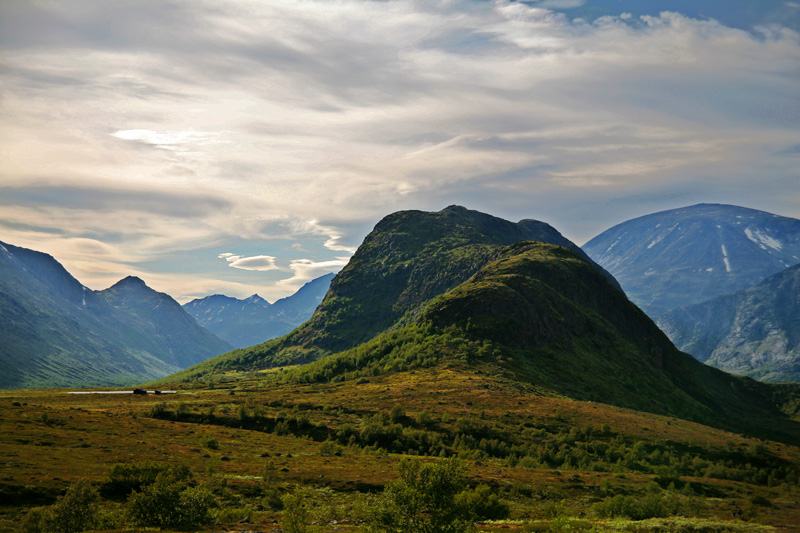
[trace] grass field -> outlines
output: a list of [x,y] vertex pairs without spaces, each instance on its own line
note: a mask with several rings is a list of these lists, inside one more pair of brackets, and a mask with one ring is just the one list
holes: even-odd
[[[184,464],[190,468],[197,483],[208,488],[215,496],[214,522],[195,531],[269,531],[278,529],[282,513],[275,500],[288,493],[301,494],[309,511],[309,531],[361,531],[369,521],[371,509],[386,483],[396,478],[400,458],[428,456],[425,462],[455,455],[467,464],[470,485],[485,484],[510,507],[508,519],[479,524],[481,531],[800,531],[799,447],[759,440],[668,417],[550,396],[480,368],[450,365],[334,384],[282,385],[254,377],[207,385],[174,384],[175,395],[70,395],[64,390],[0,391],[0,532],[18,532],[27,512],[34,507],[51,505],[73,483],[84,478],[101,491],[101,506],[111,519],[111,531],[141,531],[124,522],[125,497],[107,494],[108,471],[116,464]],[[607,516],[612,503],[660,501],[663,516],[639,520]]]

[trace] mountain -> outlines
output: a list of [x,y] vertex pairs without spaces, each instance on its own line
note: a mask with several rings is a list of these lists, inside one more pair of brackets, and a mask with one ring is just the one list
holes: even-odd
[[[296,383],[349,381],[443,365],[463,365],[512,379],[518,387],[545,395],[599,402],[683,418],[731,430],[788,439],[800,438],[797,426],[780,411],[800,396],[800,388],[776,388],[714,369],[677,350],[661,330],[594,266],[577,252],[561,246],[523,240],[509,245],[436,246],[450,241],[452,234],[430,231],[431,240],[413,233],[419,228],[431,229],[429,214],[404,214],[377,225],[346,269],[333,282],[327,297],[310,322],[286,337],[246,350],[239,350],[208,361],[163,381],[219,379],[233,369],[239,377],[285,360],[293,363],[304,358],[316,361],[278,373],[278,379]],[[348,327],[375,327],[375,315],[400,317],[389,327],[352,347],[323,353],[319,346],[341,332],[337,312],[345,314]],[[446,261],[432,265],[429,261],[436,256],[460,259],[462,265],[482,264],[470,275],[455,267],[451,272],[464,278],[433,296],[434,287],[448,286],[441,272]],[[371,288],[386,282],[386,293],[412,291],[421,295],[415,308],[390,309],[403,301],[399,296],[376,305]],[[330,298],[348,294],[337,285],[342,277],[350,280],[350,287],[372,287],[341,306],[334,306]],[[392,273],[401,265],[418,275],[403,277],[412,283],[401,290],[393,288]],[[399,245],[398,234],[413,240],[415,246]],[[394,258],[385,254],[387,248],[398,253]],[[311,339],[303,346],[296,342],[305,338]],[[475,229],[461,226],[466,235]],[[384,265],[373,261],[383,256]],[[417,254],[405,254],[416,247]]]
[[769,276],[800,262],[800,220],[737,206],[714,204],[701,204],[693,206],[655,213],[624,222],[605,231],[585,244],[583,248],[587,254],[614,275],[630,298],[653,318],[675,308],[700,302],[731,292],[752,286]]
[[378,375],[387,371],[429,366],[447,360],[477,363],[489,362],[514,378],[543,392],[586,401],[594,401],[682,418],[733,430],[773,436],[789,427],[790,438],[797,439],[800,433],[779,410],[798,398],[800,387],[771,389],[769,385],[730,375],[702,364],[676,348],[651,320],[585,260],[566,248],[534,242],[521,242],[511,246],[464,283],[430,302],[412,325],[386,333],[361,346],[317,361],[294,371],[296,381],[324,381]]
[[[347,264],[331,282],[328,292],[310,320],[286,336],[248,349],[235,351],[180,376],[196,375],[212,367],[222,369],[264,368],[312,361],[358,345],[387,330],[410,322],[426,303],[470,278],[507,246],[522,240],[537,240],[567,247],[586,260],[591,261],[580,248],[563,237],[557,230],[542,222],[527,220],[515,223],[459,206],[450,206],[438,212],[402,211],[387,216],[378,223]],[[604,272],[611,284],[617,284],[610,275]]]
[[0,242],[0,388],[18,388],[128,385],[163,376],[228,350],[230,346],[203,329],[168,296],[154,291],[137,278],[127,278],[105,291],[92,291],[75,279],[50,255]]
[[196,299],[183,305],[184,310],[196,319],[198,323],[225,341],[238,348],[248,347],[286,334],[309,319],[323,298],[334,275],[328,274],[308,282],[293,295],[279,300],[271,304],[256,294],[243,300],[221,295],[215,295],[200,299]]
[[772,276],[753,287],[724,295],[702,303],[676,309],[658,318],[657,323],[681,350],[691,354],[701,361],[734,374],[743,374],[765,381],[800,381],[800,265],[795,265]]
[[140,278],[129,276],[97,294],[113,307],[125,313],[129,318],[128,323],[136,325],[137,329],[145,334],[159,358],[172,365],[184,368],[230,349],[231,346],[200,325],[171,297],[150,288]]

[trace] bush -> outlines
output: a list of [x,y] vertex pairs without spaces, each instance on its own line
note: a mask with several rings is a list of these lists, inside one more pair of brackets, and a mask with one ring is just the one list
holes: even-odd
[[154,483],[158,474],[166,470],[168,466],[150,462],[141,462],[132,464],[115,464],[107,471],[107,478],[103,486],[104,494],[109,495],[126,496],[135,490],[141,490],[142,487]]
[[216,505],[213,495],[205,488],[191,486],[191,474],[187,466],[172,467],[158,474],[154,483],[143,488],[142,492],[133,492],[128,501],[128,514],[134,523],[141,526],[180,527],[195,527],[209,523],[212,519],[210,512]]
[[76,533],[96,528],[99,521],[99,496],[96,489],[86,481],[82,480],[71,485],[65,494],[52,506],[48,508],[36,508],[31,510],[24,520],[23,527],[26,532],[33,533]]
[[148,416],[152,418],[167,419],[171,418],[172,413],[167,409],[165,402],[156,402],[151,408],[149,412]]
[[387,485],[373,512],[371,531],[399,533],[460,533],[474,530],[471,510],[463,500],[468,498],[456,498],[466,487],[466,466],[456,458],[423,465],[420,461],[404,459],[399,466],[400,479]]
[[649,493],[642,498],[638,498],[631,496],[618,495],[605,498],[603,502],[597,504],[596,509],[601,518],[611,518],[626,517],[635,520],[643,520],[649,518],[659,518],[667,516],[668,513],[664,499],[659,495],[655,493]]
[[493,494],[490,487],[484,484],[480,484],[473,490],[464,491],[457,495],[456,500],[457,504],[466,509],[473,520],[499,520],[507,518],[510,512],[509,505],[500,500],[497,495]]
[[305,533],[307,530],[307,524],[309,520],[309,515],[305,503],[305,499],[300,490],[296,492],[284,495],[282,499],[283,511],[280,523],[281,528],[287,533]]

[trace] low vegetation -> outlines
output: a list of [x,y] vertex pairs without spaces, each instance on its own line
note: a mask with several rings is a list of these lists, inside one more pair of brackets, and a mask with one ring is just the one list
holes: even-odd
[[665,416],[645,414],[601,404],[549,396],[497,372],[496,367],[453,362],[329,384],[242,378],[229,383],[188,384],[171,396],[72,396],[59,391],[0,392],[0,443],[7,457],[0,480],[2,494],[14,494],[0,505],[0,531],[133,531],[139,528],[160,528],[165,531],[218,531],[226,524],[243,529],[297,531],[420,531],[493,531],[511,527],[523,531],[787,531],[798,521],[798,447],[754,439]]

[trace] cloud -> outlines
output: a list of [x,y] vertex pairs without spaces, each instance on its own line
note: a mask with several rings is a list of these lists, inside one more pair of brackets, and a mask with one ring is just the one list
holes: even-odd
[[56,208],[80,211],[111,212],[138,212],[178,218],[202,218],[216,213],[225,212],[232,206],[229,202],[217,196],[203,195],[192,192],[162,189],[158,191],[138,190],[122,187],[114,188],[103,185],[94,186],[46,185],[16,186],[3,187],[0,183],[0,190],[4,193],[0,197],[0,205],[29,206],[39,208],[50,206]]
[[282,287],[297,289],[306,282],[331,272],[337,272],[348,263],[350,257],[340,257],[334,260],[316,262],[308,259],[298,259],[292,260],[289,267],[293,273],[292,277],[280,280],[276,285]]
[[112,136],[123,140],[135,141],[145,144],[154,146],[158,148],[175,151],[192,147],[202,146],[215,143],[226,142],[221,140],[222,132],[202,132],[190,131],[168,132],[159,133],[154,131],[138,129],[140,130],[123,130],[113,133]]
[[231,253],[223,253],[218,256],[227,261],[230,267],[243,270],[264,272],[265,271],[277,270],[281,269],[276,264],[275,257],[266,255],[261,255],[245,257]]
[[[207,287],[246,284],[244,267],[266,269],[261,291],[291,270],[282,291],[327,268],[339,268],[378,219],[398,209],[436,210],[456,202],[503,217],[544,219],[578,242],[646,209],[675,207],[674,198],[741,203],[791,216],[800,216],[795,185],[786,178],[800,173],[795,147],[800,144],[800,97],[797,92],[800,39],[794,30],[774,25],[747,31],[671,12],[647,16],[624,13],[588,21],[572,17],[592,8],[579,0],[528,2],[303,1],[120,0],[113,3],[79,0],[72,2],[0,2],[0,71],[3,77],[0,186],[3,226],[8,241],[63,254],[64,262],[85,267],[88,284],[103,271],[168,268],[183,294],[193,294],[177,277],[179,268],[201,268],[181,255],[192,251],[209,259],[195,280]],[[110,247],[95,275],[86,255],[62,246],[65,239],[88,239]],[[241,250],[239,267],[215,257],[225,250]],[[609,204],[620,197],[642,199],[639,203]]]

